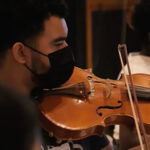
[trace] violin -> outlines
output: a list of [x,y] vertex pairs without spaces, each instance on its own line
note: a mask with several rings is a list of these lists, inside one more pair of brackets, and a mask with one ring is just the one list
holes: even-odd
[[[42,101],[39,105],[39,117],[41,125],[51,136],[55,136],[55,138],[63,140],[77,140],[85,138],[92,135],[101,135],[105,127],[112,125],[119,124],[124,124],[134,126],[134,120],[130,104],[124,79],[118,80],[102,79],[89,72],[79,68],[75,67],[72,75],[70,79],[64,84],[57,88],[46,91],[42,98]],[[147,133],[150,133],[150,116],[149,118],[150,110],[150,76],[145,74],[137,74],[133,76],[134,84],[137,96],[139,100],[139,105],[142,115],[145,128]]]

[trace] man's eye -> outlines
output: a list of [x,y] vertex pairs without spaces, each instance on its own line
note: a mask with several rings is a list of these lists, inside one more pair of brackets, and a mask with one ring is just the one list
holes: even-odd
[[66,46],[66,42],[64,41],[62,42],[58,42],[54,44],[55,47],[59,47],[60,48]]
[[60,46],[64,44],[62,43],[59,43],[55,44],[55,46]]

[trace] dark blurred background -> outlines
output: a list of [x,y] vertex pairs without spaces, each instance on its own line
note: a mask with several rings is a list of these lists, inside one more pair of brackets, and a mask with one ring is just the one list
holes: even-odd
[[[102,78],[107,78],[116,79],[121,68],[120,65],[120,61],[118,56],[117,45],[120,43],[122,27],[122,23],[123,11],[121,10],[100,10],[96,11],[93,11],[92,16],[92,40],[93,44],[92,48],[93,56],[93,72],[98,76]],[[76,61],[76,65],[81,68],[86,68],[86,12],[86,0],[67,0],[68,5],[69,9],[69,15],[67,19],[68,26],[69,30],[68,42],[72,47],[73,51]],[[138,51],[141,49],[141,45],[139,40],[135,32],[128,27],[128,24],[127,27],[127,32],[126,41],[128,49],[128,52],[134,51]]]

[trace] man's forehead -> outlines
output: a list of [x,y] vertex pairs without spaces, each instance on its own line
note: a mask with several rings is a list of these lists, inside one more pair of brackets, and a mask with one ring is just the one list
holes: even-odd
[[54,27],[61,28],[59,27],[67,28],[67,26],[66,22],[64,18],[61,18],[56,16],[52,16],[50,17],[48,18],[50,19],[45,20],[44,25],[45,28],[49,28],[49,26]]
[[53,38],[57,39],[55,38],[64,38],[65,36],[65,39],[68,33],[68,29],[65,19],[59,17],[53,16],[51,17],[47,20],[45,21],[44,26],[44,34],[48,34],[56,37]]

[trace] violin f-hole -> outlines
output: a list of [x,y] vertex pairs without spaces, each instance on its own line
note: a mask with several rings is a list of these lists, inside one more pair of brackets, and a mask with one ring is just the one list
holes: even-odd
[[99,111],[102,109],[117,109],[121,108],[123,104],[122,101],[118,100],[118,104],[120,105],[116,106],[107,106],[109,105],[101,106],[97,107],[96,112],[99,116],[102,116],[103,115],[102,112]]

